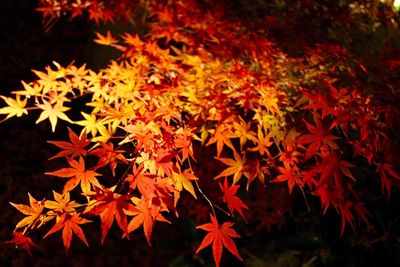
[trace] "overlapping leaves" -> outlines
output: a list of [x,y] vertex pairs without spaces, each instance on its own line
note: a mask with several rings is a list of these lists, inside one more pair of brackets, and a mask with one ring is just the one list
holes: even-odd
[[[390,192],[393,182],[400,179],[395,165],[391,140],[391,120],[385,105],[377,100],[372,104],[371,96],[358,87],[341,88],[331,76],[333,69],[325,69],[330,52],[347,58],[349,53],[340,53],[331,47],[312,50],[302,64],[272,46],[262,29],[256,30],[247,27],[239,21],[223,16],[224,12],[208,12],[195,1],[153,4],[150,0],[147,10],[154,15],[148,23],[149,34],[147,39],[131,33],[117,36],[108,31],[104,34],[97,33],[96,43],[113,47],[121,52],[121,57],[98,72],[72,65],[63,68],[55,62],[55,68],[47,67],[44,72],[36,71],[37,81],[23,84],[24,89],[14,92],[15,97],[2,96],[6,106],[0,108],[4,120],[40,110],[36,123],[49,120],[52,131],[60,126],[60,120],[69,125],[69,141],[51,141],[60,151],[50,159],[65,159],[66,167],[46,173],[66,180],[62,194],[53,192],[54,200],[37,201],[29,195],[30,205],[11,204],[27,217],[17,223],[13,241],[29,252],[33,244],[23,233],[41,227],[49,221],[56,220],[45,236],[61,231],[64,245],[68,252],[74,234],[88,245],[83,228],[91,216],[99,216],[101,223],[101,242],[103,243],[115,220],[126,238],[141,227],[149,245],[156,222],[169,222],[165,215],[179,215],[178,204],[185,194],[197,201],[205,201],[211,208],[210,222],[196,227],[208,232],[195,253],[211,245],[215,263],[219,267],[223,246],[238,258],[242,259],[232,238],[239,238],[232,222],[218,223],[218,209],[233,216],[236,212],[245,220],[246,200],[241,193],[242,186],[263,186],[270,182],[286,183],[290,193],[297,189],[319,198],[324,212],[332,206],[342,217],[342,234],[347,224],[354,226],[355,214],[368,224],[367,212],[352,184],[358,180],[352,160],[364,161],[368,168],[375,169],[381,180],[382,188]],[[72,18],[86,12],[94,21],[112,21],[114,15],[128,16],[133,7],[131,1],[120,1],[127,5],[124,11],[103,1],[66,1],[62,7]],[[202,188],[207,166],[218,166],[213,178],[220,198],[207,197],[212,188]],[[83,95],[86,103],[80,118],[75,120],[69,115],[71,102]],[[59,16],[58,1],[44,1],[39,9],[46,17]],[[195,147],[203,149],[212,155],[210,163],[199,157]],[[74,200],[81,192],[85,197],[87,202]],[[220,199],[225,208],[215,209]],[[180,43],[180,49],[171,44]],[[72,128],[78,129],[80,134],[75,133]]]

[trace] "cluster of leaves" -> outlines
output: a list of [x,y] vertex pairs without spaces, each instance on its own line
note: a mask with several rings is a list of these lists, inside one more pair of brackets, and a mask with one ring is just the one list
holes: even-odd
[[[380,179],[383,190],[390,194],[392,184],[400,178],[394,167],[399,144],[393,131],[400,110],[395,101],[400,95],[398,87],[378,92],[362,86],[362,74],[369,71],[349,51],[340,46],[323,44],[309,48],[303,58],[291,58],[274,46],[267,37],[265,24],[236,18],[229,13],[229,4],[191,1],[73,1],[56,1],[44,0],[39,9],[47,17],[56,17],[66,13],[72,18],[87,12],[94,21],[112,22],[114,17],[133,20],[135,7],[150,13],[145,22],[149,33],[145,36],[127,32],[119,37],[110,32],[97,34],[96,43],[112,47],[120,52],[120,57],[96,73],[84,66],[48,67],[43,71],[34,71],[38,78],[34,82],[22,83],[23,89],[14,92],[14,96],[1,96],[5,103],[0,112],[6,119],[23,116],[37,109],[40,113],[36,124],[48,119],[54,132],[60,121],[80,130],[79,134],[68,127],[69,141],[49,141],[61,150],[50,159],[65,159],[66,167],[46,173],[66,181],[62,189],[53,191],[54,200],[37,200],[29,194],[29,205],[11,203],[25,216],[16,226],[12,242],[29,251],[34,244],[27,233],[54,222],[44,237],[60,231],[66,251],[70,248],[73,233],[88,245],[82,226],[98,215],[101,221],[101,243],[105,238],[115,220],[125,239],[141,226],[149,245],[156,221],[169,223],[172,217],[181,215],[180,204],[185,206],[185,190],[193,199],[189,201],[209,204],[207,212],[192,214],[198,223],[209,217],[210,221],[196,227],[208,232],[195,253],[211,245],[215,263],[219,267],[224,247],[242,261],[233,239],[240,237],[231,221],[220,222],[222,218],[238,216],[247,222],[246,210],[255,206],[240,195],[247,189],[268,186],[270,182],[287,183],[288,191],[299,190],[306,197],[319,197],[324,213],[331,206],[342,218],[341,234],[347,225],[353,226],[357,218],[369,224],[368,211],[355,185],[363,181],[354,173],[367,172]],[[209,187],[203,169],[209,165],[196,152],[196,147],[202,147],[212,154],[213,164],[221,166],[215,174]],[[264,202],[257,199],[259,214],[263,214]],[[80,115],[70,112],[72,105],[79,105]]]

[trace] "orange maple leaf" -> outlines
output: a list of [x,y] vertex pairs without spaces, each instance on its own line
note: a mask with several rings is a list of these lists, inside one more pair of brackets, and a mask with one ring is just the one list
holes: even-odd
[[29,206],[22,204],[15,204],[11,202],[9,203],[22,213],[27,216],[18,222],[15,228],[16,229],[24,227],[29,227],[34,228],[37,226],[39,227],[43,222],[42,213],[45,206],[44,205],[45,201],[44,200],[38,201],[28,193],[30,206]]
[[73,168],[63,168],[59,170],[51,172],[47,172],[46,174],[55,176],[63,178],[70,178],[68,182],[64,185],[63,194],[72,190],[80,183],[81,187],[83,193],[89,193],[92,185],[96,186],[101,187],[96,177],[102,175],[92,170],[85,170],[85,164],[81,155],[79,161],[79,162],[73,159],[67,159],[69,165]]
[[115,176],[115,171],[117,164],[118,161],[125,163],[129,162],[128,161],[123,154],[124,150],[118,150],[114,149],[114,147],[113,143],[107,143],[101,142],[100,144],[101,148],[96,148],[90,152],[90,154],[98,156],[99,158],[98,162],[96,167],[101,167],[106,166],[108,163],[112,172],[113,176]]
[[48,141],[48,143],[52,144],[62,149],[62,150],[52,157],[49,159],[53,159],[63,157],[70,156],[73,158],[80,156],[80,155],[85,156],[87,152],[85,148],[86,146],[90,144],[91,140],[92,139],[87,139],[87,135],[85,130],[82,134],[83,135],[79,136],[73,132],[70,128],[68,128],[69,134],[69,138],[71,142],[59,141]]
[[268,154],[266,155],[270,156],[270,153],[268,149],[273,143],[273,141],[270,141],[271,138],[273,134],[274,133],[270,132],[266,135],[265,136],[262,129],[263,128],[259,126],[258,129],[258,138],[256,139],[255,140],[257,144],[257,146],[253,148],[250,148],[249,151],[258,151],[261,156],[263,156],[264,154]]
[[233,150],[235,150],[230,138],[236,138],[237,136],[233,133],[231,131],[224,129],[220,129],[223,127],[219,127],[215,130],[214,134],[206,145],[207,146],[212,145],[210,144],[216,143],[217,149],[217,157],[219,158],[222,151],[224,145],[228,146],[229,147]]
[[235,223],[229,222],[224,222],[221,226],[215,217],[210,213],[211,223],[207,223],[196,227],[196,229],[201,229],[209,232],[204,238],[202,242],[196,251],[196,254],[203,249],[208,246],[212,243],[212,248],[214,260],[217,267],[219,267],[222,254],[223,247],[227,248],[229,252],[236,256],[239,260],[244,261],[240,255],[234,242],[231,238],[238,238],[240,237],[235,230],[231,228]]
[[98,204],[91,208],[89,212],[92,214],[99,215],[101,219],[101,227],[102,231],[101,236],[101,243],[103,244],[106,236],[109,230],[113,223],[115,218],[121,230],[126,234],[127,228],[127,219],[124,210],[128,208],[127,196],[114,193],[116,186],[109,189],[107,188],[99,188],[95,187],[95,192],[86,194],[96,200]]
[[139,48],[143,47],[144,43],[140,38],[138,34],[134,34],[134,35],[127,33],[125,33],[122,38],[123,38],[124,42],[129,45],[135,47],[139,49]]
[[97,32],[96,33],[96,37],[98,38],[93,41],[95,42],[102,45],[111,46],[115,45],[119,41],[117,40],[112,36],[110,31],[107,31],[106,36],[104,36],[101,34]]
[[274,182],[282,182],[286,181],[288,182],[289,192],[291,193],[295,185],[299,185],[301,188],[303,185],[303,184],[298,174],[298,170],[296,167],[292,167],[287,165],[284,167],[278,167],[278,168],[281,173],[281,174],[276,177],[276,178],[271,181]]
[[150,241],[153,228],[155,221],[159,221],[170,222],[162,216],[160,212],[161,210],[160,206],[151,205],[151,201],[148,201],[143,198],[141,199],[134,197],[130,200],[136,205],[129,205],[127,209],[123,209],[126,215],[134,216],[130,222],[127,229],[128,233],[131,233],[142,225],[147,242],[151,247],[151,241]]
[[133,174],[128,174],[126,180],[129,184],[129,187],[133,189],[138,189],[138,190],[146,200],[148,200],[152,199],[155,195],[156,187],[156,183],[155,178],[156,180],[157,175],[146,173],[144,171],[144,165],[142,164],[137,168],[135,164],[133,167]]
[[79,225],[91,222],[89,220],[82,218],[77,214],[72,215],[65,213],[60,216],[55,224],[46,234],[43,238],[45,238],[50,235],[62,229],[62,237],[64,246],[67,254],[69,250],[72,239],[73,232],[84,242],[86,246],[89,246],[83,231]]

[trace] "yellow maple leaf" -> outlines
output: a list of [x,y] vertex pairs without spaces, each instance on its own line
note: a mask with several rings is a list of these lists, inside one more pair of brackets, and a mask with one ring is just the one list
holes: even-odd
[[24,88],[24,90],[14,91],[12,92],[17,94],[27,96],[25,97],[29,98],[32,96],[33,96],[37,97],[41,95],[42,87],[42,86],[37,83],[32,83],[28,84],[23,81],[21,81],[22,84]]
[[36,124],[48,118],[49,118],[52,128],[52,130],[54,133],[57,122],[58,117],[59,118],[68,122],[72,123],[72,122],[67,116],[64,112],[69,110],[71,108],[65,107],[63,106],[63,102],[59,101],[52,105],[49,101],[43,100],[44,104],[36,104],[36,106],[43,110],[36,122]]
[[227,168],[214,178],[216,179],[227,176],[232,175],[233,175],[233,184],[236,184],[240,179],[242,177],[245,163],[245,158],[241,158],[239,154],[235,151],[234,152],[234,159],[228,158],[217,158],[217,159],[230,167]]
[[197,199],[194,189],[193,185],[192,185],[191,181],[197,180],[193,173],[188,170],[186,170],[182,173],[178,173],[174,172],[172,174],[172,179],[174,180],[175,184],[175,189],[180,192],[184,189],[189,192],[193,195],[193,197]]
[[25,108],[27,101],[27,99],[21,100],[19,94],[18,96],[17,94],[15,99],[9,97],[1,96],[0,97],[5,101],[8,106],[1,108],[0,109],[0,114],[7,114],[6,118],[2,121],[4,121],[14,116],[20,117],[24,114],[28,114],[28,112],[26,108]]
[[70,195],[68,192],[64,194],[60,194],[56,192],[53,190],[54,201],[50,200],[45,200],[44,205],[47,209],[51,209],[52,211],[48,213],[53,214],[55,213],[53,212],[66,213],[64,212],[71,213],[75,212],[75,208],[79,207],[82,205],[74,201],[70,201]]
[[85,127],[81,130],[90,133],[94,137],[96,136],[99,131],[101,135],[107,135],[108,132],[103,120],[97,120],[97,118],[95,114],[89,114],[82,112],[81,113],[85,120],[77,121],[76,124],[80,125]]

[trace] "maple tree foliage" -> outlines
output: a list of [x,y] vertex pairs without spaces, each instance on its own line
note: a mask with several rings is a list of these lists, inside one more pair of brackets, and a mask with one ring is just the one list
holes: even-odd
[[[102,244],[115,221],[125,239],[141,227],[150,246],[154,227],[159,223],[170,223],[169,218],[180,215],[179,204],[184,195],[209,206],[201,220],[211,220],[195,228],[207,231],[195,254],[211,245],[215,265],[220,266],[223,247],[242,260],[233,238],[241,238],[234,228],[235,222],[222,221],[225,215],[237,220],[236,213],[245,221],[255,204],[242,196],[248,188],[267,187],[273,182],[287,185],[289,193],[299,189],[308,198],[319,198],[324,213],[331,207],[342,217],[341,234],[349,226],[354,227],[357,218],[368,224],[369,213],[357,191],[352,187],[362,179],[356,175],[358,167],[354,162],[362,162],[381,181],[382,189],[389,195],[393,185],[400,180],[394,154],[398,145],[391,140],[396,117],[400,115],[399,107],[384,98],[399,97],[399,88],[375,93],[364,88],[356,74],[363,65],[344,48],[336,45],[320,44],[308,50],[303,59],[292,58],[275,46],[262,26],[231,17],[224,12],[224,4],[202,3],[195,1],[176,1],[78,0],[60,1],[42,0],[38,9],[48,21],[66,14],[72,18],[85,15],[96,23],[113,22],[116,17],[134,24],[138,10],[146,10],[145,24],[149,31],[143,36],[129,32],[116,36],[112,32],[96,33],[95,43],[115,48],[121,54],[106,67],[96,72],[83,65],[49,66],[43,71],[33,71],[38,78],[32,82],[22,82],[22,89],[13,92],[14,96],[0,96],[4,101],[0,114],[5,115],[4,120],[40,111],[36,124],[48,120],[53,132],[57,129],[65,131],[70,141],[48,141],[60,150],[50,160],[64,160],[65,167],[45,173],[65,182],[61,193],[53,191],[54,200],[37,200],[29,194],[29,205],[10,203],[25,216],[16,226],[12,242],[31,253],[34,243],[27,235],[32,231],[53,222],[45,237],[60,231],[65,249],[68,253],[74,234],[87,246],[84,228],[95,215],[100,218]],[[219,192],[215,198],[201,173],[207,164],[196,154],[195,147],[201,147],[212,153],[214,165],[220,166],[212,180]],[[78,119],[70,115],[71,105],[78,97],[86,101]],[[343,85],[335,75],[340,68],[351,82]],[[73,197],[83,193],[86,201]],[[357,63],[343,65],[351,59]],[[260,209],[263,201],[255,201]]]

